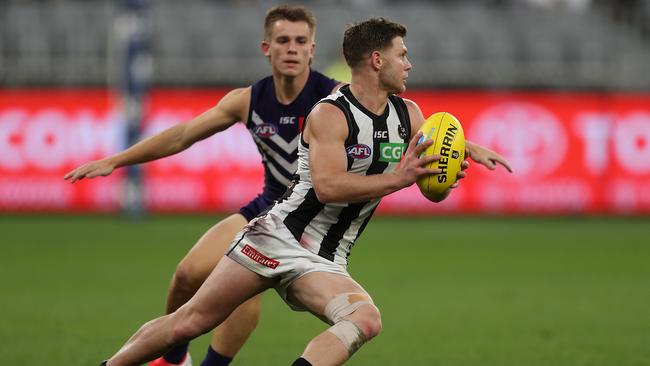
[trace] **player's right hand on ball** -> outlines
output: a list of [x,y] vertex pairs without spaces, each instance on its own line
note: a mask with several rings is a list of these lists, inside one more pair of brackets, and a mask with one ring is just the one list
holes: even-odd
[[114,168],[113,164],[104,159],[90,162],[82,165],[72,170],[64,175],[64,179],[68,180],[72,183],[85,178],[93,178],[99,176],[105,176],[109,175],[113,172]]
[[412,185],[416,180],[422,176],[428,175],[439,174],[441,169],[437,169],[426,168],[433,162],[438,160],[442,157],[439,155],[419,156],[434,142],[430,139],[425,140],[419,144],[418,142],[424,134],[420,131],[411,139],[396,172],[404,177],[404,187]]

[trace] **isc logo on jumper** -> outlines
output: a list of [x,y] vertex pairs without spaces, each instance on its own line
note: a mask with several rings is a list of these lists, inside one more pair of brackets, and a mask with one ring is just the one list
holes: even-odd
[[384,130],[377,130],[379,131],[375,131],[373,136],[374,136],[375,139],[387,139],[388,137],[388,131]]
[[296,117],[294,116],[282,116],[284,117],[280,117],[279,122],[280,125],[291,125],[295,124],[296,120]]
[[384,162],[400,162],[402,156],[406,149],[407,144],[403,143],[380,143],[380,157],[379,161]]
[[370,147],[364,144],[355,144],[357,145],[349,146],[346,150],[347,156],[354,159],[365,159],[371,156],[372,152]]
[[255,135],[261,138],[267,138],[277,134],[278,131],[276,126],[268,123],[266,123],[259,125],[255,126],[255,127],[253,131]]
[[241,252],[256,262],[267,267],[274,269],[281,263],[277,260],[271,259],[262,254],[247,244],[245,244],[244,248],[242,248]]

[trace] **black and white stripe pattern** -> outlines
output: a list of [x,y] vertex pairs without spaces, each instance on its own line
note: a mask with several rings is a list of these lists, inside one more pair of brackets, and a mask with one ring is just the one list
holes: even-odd
[[[322,257],[343,265],[347,265],[347,258],[355,241],[364,229],[379,203],[380,199],[357,203],[334,203],[324,204],[318,201],[311,180],[308,158],[308,146],[301,140],[298,149],[298,166],[297,173],[299,180],[290,195],[272,208],[271,214],[279,216],[301,245]],[[381,115],[375,115],[368,111],[354,98],[347,86],[319,102],[333,104],[343,111],[348,122],[349,134],[345,144],[346,149],[364,145],[370,148],[370,157],[348,155],[348,171],[355,174],[364,175],[382,174],[393,171],[398,164],[400,156],[394,161],[382,161],[382,148],[388,143],[401,146],[405,150],[410,134],[410,123],[405,104],[400,97],[390,96],[385,112]]]

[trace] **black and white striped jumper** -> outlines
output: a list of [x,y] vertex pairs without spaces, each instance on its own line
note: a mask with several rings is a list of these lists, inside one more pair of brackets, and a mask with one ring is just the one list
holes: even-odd
[[[298,152],[298,166],[296,174],[297,183],[285,197],[271,208],[271,214],[280,218],[302,246],[326,259],[347,267],[347,259],[356,240],[363,231],[379,203],[379,198],[364,202],[352,203],[330,203],[324,204],[318,201],[312,184],[308,159],[309,147],[301,137]],[[347,158],[347,168],[350,173],[362,175],[370,175],[392,172],[397,166],[406,148],[411,132],[407,108],[401,97],[390,96],[384,114],[375,115],[362,106],[352,94],[348,86],[344,86],[336,93],[323,99],[318,103],[329,103],[341,109],[346,117],[349,133],[345,143]]]

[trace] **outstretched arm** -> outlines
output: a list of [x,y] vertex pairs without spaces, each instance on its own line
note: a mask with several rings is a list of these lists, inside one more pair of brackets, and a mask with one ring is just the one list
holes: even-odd
[[[510,172],[513,172],[507,160],[497,153],[487,148],[472,142],[466,139],[466,144],[467,156],[476,162],[487,167],[488,169],[493,170],[496,168],[497,163],[501,165]],[[416,103],[405,98],[404,100],[408,108],[412,127],[412,131],[418,131],[425,119]]]
[[337,107],[324,103],[320,103],[311,111],[303,134],[305,140],[309,145],[309,161],[312,180],[316,194],[320,202],[326,203],[335,202],[362,202],[389,194],[412,184],[420,177],[427,174],[436,174],[440,171],[426,168],[426,165],[439,158],[439,156],[431,156],[420,159],[418,157],[431,143],[431,139],[417,146],[419,135],[413,137],[397,169],[391,173],[363,176],[347,172],[345,143],[348,133],[348,127],[343,113]]
[[117,168],[151,161],[175,154],[186,149],[194,143],[226,129],[237,122],[244,120],[247,116],[250,99],[250,88],[235,89],[224,96],[217,105],[208,110],[186,123],[180,123],[145,139],[125,150],[114,155],[98,160],[89,162],[78,167],[67,173],[63,178],[73,183],[81,179],[109,175]]
[[477,144],[470,141],[466,141],[466,148],[468,157],[469,157],[476,162],[487,167],[488,169],[493,170],[496,168],[497,164],[501,165],[511,173],[513,172],[507,160],[497,153],[487,148]]

